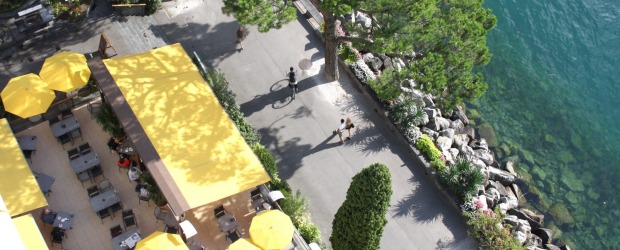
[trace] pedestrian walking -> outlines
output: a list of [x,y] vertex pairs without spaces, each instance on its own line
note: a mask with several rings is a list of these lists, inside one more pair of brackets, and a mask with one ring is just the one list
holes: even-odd
[[347,118],[345,124],[345,128],[348,132],[348,137],[345,139],[350,140],[352,136],[351,133],[351,129],[353,129],[355,127],[351,119],[349,118]]
[[247,33],[243,26],[239,26],[239,29],[237,31],[237,43],[240,47],[240,50],[242,50],[244,49],[242,43],[242,41],[246,38],[247,34]]
[[346,127],[346,124],[345,119],[341,119],[340,122],[341,122],[339,126],[333,133],[338,135],[340,140],[340,144],[343,144],[344,142],[344,141],[342,137],[342,133]]

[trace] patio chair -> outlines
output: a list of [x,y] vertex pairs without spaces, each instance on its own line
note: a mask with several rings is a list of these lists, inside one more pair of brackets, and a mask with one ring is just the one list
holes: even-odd
[[92,186],[88,188],[87,187],[87,191],[89,198],[91,198],[100,194],[100,191],[98,187],[96,186]]
[[68,158],[71,160],[75,159],[80,157],[79,149],[78,148],[74,148],[72,149],[68,151],[67,150],[68,156]]
[[164,232],[174,234],[178,234],[179,230],[178,228],[173,226],[165,225]]
[[240,237],[240,235],[238,231],[236,230],[233,231],[226,234],[226,238],[229,243],[233,243],[239,239]]
[[64,150],[64,144],[69,143],[67,142],[72,142],[72,146],[73,144],[73,140],[70,134],[65,134],[58,137],[57,138],[58,141],[62,146]]
[[110,232],[111,238],[113,238],[117,236],[122,234],[123,232],[123,230],[120,224],[118,225],[113,226],[110,228]]
[[255,189],[250,192],[252,202],[253,201],[257,200],[263,197],[262,196],[262,195],[259,188],[257,188]]
[[31,158],[34,151],[35,150],[22,150],[23,153],[25,158],[31,163],[32,163],[32,159]]
[[124,218],[128,216],[133,216],[134,214],[132,209],[128,209],[130,210],[123,210],[122,213],[122,217]]
[[110,208],[110,209],[112,213],[112,215],[117,211],[122,210],[123,207],[121,202],[117,202],[119,203],[113,204]]
[[60,120],[57,115],[55,115],[51,117],[48,120],[49,124],[51,125],[60,121]]
[[138,192],[139,204],[141,204],[141,201],[147,201],[147,206],[150,207],[150,197],[146,196],[139,195],[141,194],[139,193]]
[[72,110],[70,109],[66,109],[68,110],[61,110],[61,119],[63,120],[69,118],[73,116]]
[[88,154],[92,152],[92,150],[89,144],[87,143],[85,143],[83,144],[79,146],[78,145],[79,153],[80,155],[84,155]]
[[89,171],[85,171],[78,174],[77,175],[78,180],[80,180],[83,187],[84,187],[84,185],[83,183],[90,180],[92,181],[92,179]]
[[75,129],[70,132],[70,137],[71,135],[72,140],[78,137],[80,137],[83,142],[83,138],[81,128],[76,128],[78,129]]
[[116,152],[117,150],[118,145],[114,139],[115,138],[110,137],[110,138],[107,143],[107,145],[110,151],[110,154],[112,154],[112,152]]
[[165,221],[166,218],[169,212],[169,210],[161,209],[161,207],[157,206],[156,207],[154,211],[154,214],[156,218],[156,222],[160,220]]
[[103,225],[103,220],[104,218],[112,216],[112,212],[111,214],[110,209],[107,208],[102,210],[97,212],[97,213],[101,220],[101,221]]
[[92,183],[95,183],[96,178],[99,176],[103,176],[105,179],[105,176],[102,168],[101,165],[97,165],[95,166],[89,170],[90,174],[92,178]]
[[114,189],[112,185],[108,179],[104,179],[98,184],[100,192],[103,192],[109,189],[112,190]]
[[223,205],[220,205],[220,206],[214,209],[214,213],[216,218],[219,218],[226,214],[226,210],[224,209]]
[[87,105],[87,109],[91,115],[91,118],[94,118],[96,113],[98,113],[101,109],[101,103],[88,103]]
[[54,228],[51,233],[51,237],[52,247],[54,243],[59,244],[61,245],[61,249],[62,247],[62,242],[64,238],[67,238],[66,234],[64,230],[59,228]]
[[136,219],[134,215],[130,215],[130,216],[123,217],[123,223],[126,231],[131,227],[138,227],[138,225]]

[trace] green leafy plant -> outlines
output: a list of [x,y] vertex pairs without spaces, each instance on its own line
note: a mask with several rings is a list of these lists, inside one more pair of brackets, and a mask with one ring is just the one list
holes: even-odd
[[102,128],[105,131],[115,138],[121,138],[125,136],[125,133],[117,117],[112,108],[109,104],[104,102],[101,106],[99,112],[95,113],[95,118],[97,122]]
[[472,212],[465,212],[464,214],[468,219],[467,224],[469,225],[468,234],[479,242],[481,249],[506,250],[522,250],[527,249],[520,244],[519,240],[511,235],[510,225],[502,225],[502,218],[499,212],[499,208],[496,208],[496,211],[486,214],[479,210]]
[[412,98],[408,97],[398,101],[393,105],[389,107],[388,118],[393,121],[396,127],[407,136],[409,136],[411,132],[410,128],[418,126],[424,123],[426,115],[422,108],[418,107],[416,101]]
[[383,101],[391,101],[395,99],[400,95],[402,91],[397,86],[398,82],[395,81],[395,78],[389,75],[398,74],[398,72],[394,70],[384,70],[382,76],[368,81],[368,84],[371,88],[376,94],[379,99]]
[[157,10],[161,8],[162,2],[161,0],[145,0],[146,7],[145,9],[145,13],[148,15],[154,14]]
[[340,48],[339,54],[343,59],[346,63],[351,63],[356,61],[360,59],[360,56],[358,51],[349,45],[347,44],[343,44],[341,50]]
[[333,232],[330,238],[331,246],[336,250],[347,249],[379,249],[381,236],[385,225],[387,221],[385,217],[389,204],[390,198],[392,194],[391,177],[389,169],[384,164],[376,163],[365,168],[354,176],[350,186],[347,192],[346,199],[338,210],[332,223]]
[[446,170],[440,173],[440,181],[446,189],[457,196],[462,202],[470,200],[477,190],[479,186],[484,183],[484,175],[479,169],[470,162],[464,158],[458,157],[453,165],[447,167]]
[[306,224],[299,227],[299,232],[306,242],[310,243],[315,242],[319,242],[321,237],[321,234],[319,228],[314,224]]
[[276,162],[273,156],[263,145],[256,143],[251,146],[255,154],[258,158],[264,167],[266,171],[270,176],[273,182],[274,181],[279,181],[278,174],[278,170],[276,164]]
[[[441,152],[435,145],[428,135],[424,134],[416,141],[416,148],[418,148],[428,160],[432,163],[438,160],[439,160],[443,161]],[[437,169],[436,167],[440,167],[441,166],[436,166],[437,164],[436,162],[435,165],[431,164],[435,169],[437,171],[441,171],[441,169]]]
[[307,205],[308,203],[307,198],[301,195],[301,193],[298,189],[295,193],[285,199],[281,200],[280,204],[282,209],[286,214],[290,216],[293,223],[296,227],[300,227],[308,222],[309,214],[307,210]]

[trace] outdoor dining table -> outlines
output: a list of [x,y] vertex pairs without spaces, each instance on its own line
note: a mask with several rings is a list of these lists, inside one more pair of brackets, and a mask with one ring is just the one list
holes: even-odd
[[81,156],[70,161],[71,166],[74,171],[74,173],[79,174],[92,168],[100,164],[100,160],[95,152],[91,152],[89,153]]
[[55,137],[59,137],[72,131],[79,128],[80,126],[78,122],[76,117],[72,116],[65,119],[50,125],[52,131]]
[[18,136],[17,139],[19,146],[22,150],[29,150],[33,151],[36,150],[36,145],[37,137],[35,136]]
[[42,192],[45,194],[49,193],[53,184],[55,181],[56,180],[52,177],[41,173],[36,173],[35,175],[35,179],[36,179],[39,186]]
[[134,145],[133,144],[129,139],[127,139],[117,147],[117,152],[128,155],[134,155],[135,153]]
[[115,190],[111,189],[113,190],[108,190],[98,195],[91,198],[90,199],[90,203],[91,207],[95,213],[96,213],[103,210],[108,208],[115,204],[119,203],[121,201]]
[[115,248],[115,249],[120,250],[130,249],[134,247],[139,240],[141,240],[140,232],[140,228],[133,228],[113,238],[112,239],[112,243]]
[[73,215],[68,213],[62,212],[56,212],[56,217],[54,221],[53,226],[54,227],[60,228],[65,230],[70,229],[72,228],[73,220]]
[[238,227],[239,225],[238,221],[237,221],[232,213],[227,213],[217,219],[219,225],[222,232],[229,232]]

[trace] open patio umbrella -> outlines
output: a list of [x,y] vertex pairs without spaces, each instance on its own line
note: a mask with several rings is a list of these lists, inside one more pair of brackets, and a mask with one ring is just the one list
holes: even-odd
[[90,77],[91,73],[86,61],[87,61],[86,57],[82,54],[72,52],[64,51],[46,59],[39,74],[47,83],[49,89],[65,92],[70,92],[86,85]]
[[267,210],[260,213],[252,219],[252,222],[249,231],[253,243],[263,249],[282,249],[291,243],[295,228],[290,218],[285,214],[278,210]]
[[186,245],[182,239],[180,235],[176,234],[164,233],[165,232],[156,231],[147,237],[139,241],[136,246],[136,250],[158,250],[162,249],[171,250],[190,250]]
[[6,111],[21,117],[26,118],[31,117],[46,112],[52,102],[55,98],[55,93],[47,88],[47,84],[36,74],[29,73],[18,77],[12,78],[0,94]]
[[251,242],[248,240],[244,238],[240,238],[229,246],[228,249],[229,250],[263,250]]

